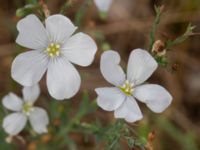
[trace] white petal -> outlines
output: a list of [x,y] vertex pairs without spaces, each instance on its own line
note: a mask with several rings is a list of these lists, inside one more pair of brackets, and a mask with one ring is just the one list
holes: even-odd
[[148,79],[156,69],[158,65],[154,58],[146,51],[141,49],[136,49],[132,51],[130,56],[129,59],[127,71],[128,80],[133,83],[137,85],[142,83]]
[[20,20],[17,24],[17,28],[19,32],[19,34],[16,40],[16,42],[22,46],[32,49],[43,49],[47,47],[48,43],[48,39],[46,31],[43,25],[39,19],[34,15],[28,15],[28,16]]
[[112,111],[117,109],[124,101],[126,97],[118,88],[112,87],[108,88],[110,87],[106,87],[104,88],[99,88],[95,89],[95,90],[98,95],[97,100],[97,104],[103,109],[107,111]]
[[107,51],[102,54],[100,64],[100,68],[101,72],[106,80],[112,84],[116,86],[120,86],[124,83],[125,79],[125,75],[123,70],[122,70],[121,66],[119,66],[120,61],[120,57],[118,53],[114,51],[110,51],[112,50],[108,51]]
[[27,102],[34,103],[36,101],[40,94],[40,89],[38,84],[36,84],[32,86],[28,86],[27,88],[27,86],[23,88],[22,93],[23,91],[23,99]]
[[136,88],[134,92],[134,96],[139,100],[142,102],[146,103],[147,106],[153,111],[157,113],[163,112],[170,104],[172,100],[172,97],[166,89],[158,85],[154,84],[145,84],[147,85],[143,85],[136,87]]
[[113,0],[94,0],[95,3],[97,7],[100,11],[107,12],[109,9],[111,5]]
[[41,79],[47,68],[48,60],[47,56],[41,52],[41,53],[37,50],[33,50],[35,51],[31,51],[20,54],[14,59],[11,70],[12,78],[19,83],[24,86],[31,86],[39,82],[40,78]]
[[46,28],[51,42],[56,42],[54,43],[62,44],[74,33],[77,28],[77,27],[74,26],[70,19],[62,15],[56,14],[58,15],[53,15],[49,17],[45,20]]
[[10,110],[16,111],[20,111],[22,108],[22,102],[21,98],[20,98],[16,95],[14,93],[10,93],[4,97],[2,101],[3,106]]
[[134,122],[139,120],[142,119],[143,116],[137,103],[133,97],[127,97],[123,104],[116,110],[115,110],[114,114],[116,118],[123,118],[128,122]]
[[31,125],[36,132],[39,133],[39,134],[48,132],[47,126],[49,123],[49,119],[47,113],[44,109],[38,107],[34,107],[34,110],[31,112],[29,117]]
[[23,113],[17,112],[19,113],[13,113],[5,117],[3,121],[3,127],[6,132],[10,135],[17,135],[21,130],[22,132],[22,130],[26,124],[27,120],[27,118]]
[[67,59],[73,63],[77,64],[81,66],[87,66],[91,64],[93,62],[95,54],[97,50],[97,47],[94,41],[91,37],[86,34],[82,33],[78,33],[74,35],[73,35],[64,45],[62,49],[64,54]]
[[59,58],[52,60],[52,61],[49,65],[47,73],[47,84],[48,90],[51,96],[58,100],[61,100],[70,98],[75,95],[78,91],[79,90],[81,81],[80,76],[76,69],[75,68],[72,64],[62,57],[59,57]]

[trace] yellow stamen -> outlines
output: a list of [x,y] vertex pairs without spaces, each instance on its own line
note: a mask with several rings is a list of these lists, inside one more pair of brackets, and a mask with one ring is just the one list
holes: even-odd
[[122,92],[129,96],[131,96],[133,94],[134,90],[134,84],[129,82],[127,79],[123,85],[119,87]]
[[34,109],[32,103],[25,102],[23,105],[22,112],[23,110],[23,113],[27,114],[25,115],[30,115],[30,114]]

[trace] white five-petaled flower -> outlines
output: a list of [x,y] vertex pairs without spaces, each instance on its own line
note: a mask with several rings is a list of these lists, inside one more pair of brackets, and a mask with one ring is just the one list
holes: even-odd
[[104,77],[107,81],[116,87],[107,87],[99,88],[95,89],[98,95],[97,100],[98,105],[103,109],[107,111],[114,111],[115,118],[123,118],[129,122],[134,122],[138,120],[142,119],[143,116],[137,103],[135,98],[144,103],[154,112],[159,113],[163,111],[171,104],[172,98],[170,94],[164,88],[159,85],[153,84],[143,84],[152,74],[156,69],[158,65],[154,59],[149,53],[144,50],[136,49],[131,52],[128,63],[127,71],[127,75],[125,75],[123,70],[119,65],[120,61],[120,57],[118,53],[114,51],[107,51],[102,54],[101,59],[100,68],[102,73]]
[[34,107],[33,105],[40,93],[39,85],[35,85],[31,87],[24,87],[22,93],[23,91],[23,100],[13,93],[10,93],[3,98],[2,102],[4,106],[5,107],[10,110],[14,112],[6,116],[3,121],[3,127],[6,132],[10,135],[16,135],[21,131],[22,131],[25,126],[27,122],[27,120],[29,120],[31,125],[36,132],[40,134],[42,133],[46,133],[47,131],[47,126],[49,123],[49,119],[46,111],[43,109],[39,107]]
[[108,12],[109,9],[113,1],[114,0],[94,0],[94,2],[98,9],[103,12]]
[[81,80],[79,74],[75,68],[71,63],[73,63],[82,66],[87,66],[91,64],[94,58],[94,56],[97,50],[97,47],[93,39],[89,36],[83,33],[79,33],[72,35],[77,28],[68,18],[62,15],[53,15],[48,17],[45,21],[45,27],[41,22],[35,15],[29,15],[18,22],[17,27],[19,34],[16,40],[16,42],[20,45],[28,48],[32,50],[21,54],[17,56],[13,62],[11,71],[13,79],[24,86],[31,86],[39,82],[43,75],[47,70],[47,85],[50,95],[56,99],[61,100],[65,99],[70,98],[75,95],[78,91],[80,87]]

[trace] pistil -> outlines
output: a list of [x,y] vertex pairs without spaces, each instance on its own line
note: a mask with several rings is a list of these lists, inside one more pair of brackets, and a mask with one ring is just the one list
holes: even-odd
[[55,43],[53,43],[49,44],[49,45],[46,50],[46,51],[50,57],[53,57],[61,55],[60,54],[60,45]]

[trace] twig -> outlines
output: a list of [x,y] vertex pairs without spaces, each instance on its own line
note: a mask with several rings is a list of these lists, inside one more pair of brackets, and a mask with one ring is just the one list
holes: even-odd
[[49,11],[47,4],[43,1],[45,0],[39,0],[39,3],[42,7],[43,13],[44,11],[45,18],[49,17],[50,15],[50,9]]

